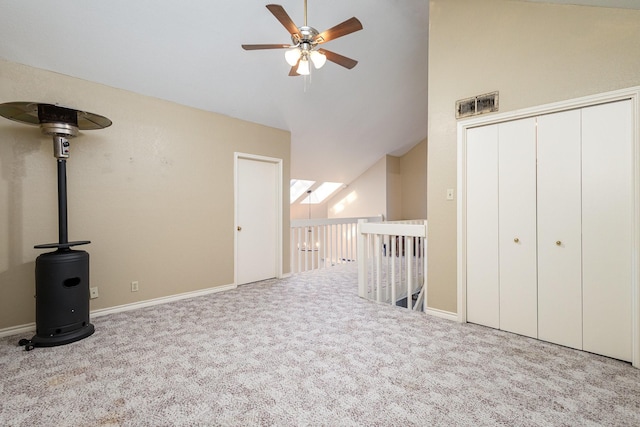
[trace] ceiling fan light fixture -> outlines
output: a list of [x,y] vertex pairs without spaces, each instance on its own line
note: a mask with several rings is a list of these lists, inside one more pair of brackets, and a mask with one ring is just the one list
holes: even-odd
[[323,53],[313,50],[310,54],[310,58],[314,65],[316,69],[318,69],[322,68],[325,64],[327,59],[325,55]]
[[309,61],[313,62],[315,68],[320,69],[327,60],[351,70],[358,62],[354,60],[325,49],[319,49],[317,46],[363,29],[362,23],[355,17],[350,18],[322,32],[318,31],[307,24],[307,0],[304,0],[304,25],[299,27],[294,22],[282,6],[277,4],[269,4],[265,6],[271,13],[284,27],[291,36],[291,44],[241,44],[242,48],[246,50],[275,49],[285,49],[285,59],[291,67],[288,76],[309,75],[310,71]]
[[308,75],[310,74],[310,70],[309,63],[308,59],[303,57],[299,62],[298,68],[297,68],[296,72],[300,75]]
[[301,52],[299,48],[297,47],[292,48],[294,49],[290,49],[285,52],[285,59],[288,64],[293,67],[297,64],[299,59],[300,59]]

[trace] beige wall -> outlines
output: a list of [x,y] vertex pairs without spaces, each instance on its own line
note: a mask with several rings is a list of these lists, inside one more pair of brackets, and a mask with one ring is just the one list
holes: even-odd
[[426,200],[427,188],[427,140],[425,139],[415,146],[400,158],[402,205],[402,219],[427,219],[427,205]]
[[[69,202],[69,240],[92,240],[85,248],[91,256],[90,286],[99,286],[100,298],[91,301],[92,310],[233,283],[234,208],[233,167],[234,150],[284,159],[283,212],[283,270],[289,272],[289,205],[290,133],[65,76],[0,60],[0,102],[19,101],[40,101],[80,108],[109,117],[115,123],[105,130],[87,131],[71,141],[71,156],[67,164]],[[0,118],[0,328],[34,322],[34,260],[43,250],[34,250],[32,245],[57,241],[56,163],[52,154],[51,139],[40,134],[40,130]],[[130,293],[130,283],[139,280],[140,292]]]
[[500,111],[504,112],[632,86],[640,85],[640,11],[630,10],[544,4],[505,0],[430,0],[429,64],[428,177],[429,258],[428,262],[429,306],[456,313],[456,204],[445,200],[446,188],[456,188],[456,124],[454,108],[456,100],[496,90],[500,91]]
[[296,203],[290,206],[290,217],[292,220],[297,219],[309,219],[309,217],[312,219],[327,218],[327,203],[313,204],[306,204]]
[[343,218],[376,216],[381,214],[386,215],[386,195],[387,173],[387,161],[385,155],[366,171],[352,182],[344,189],[340,191],[327,202],[328,210],[328,218]]
[[[355,180],[346,188],[340,191],[327,202],[327,214],[329,218],[362,217],[384,215],[386,220],[421,219],[426,219],[426,169],[427,144],[425,139],[419,143],[401,157],[387,155],[382,158]],[[292,208],[292,217],[297,212],[299,208]],[[319,211],[312,210],[312,214]]]
[[386,172],[387,176],[386,183],[386,201],[385,218],[390,221],[399,220],[403,219],[402,216],[402,198],[403,200],[402,189],[401,163],[399,157],[387,155],[386,158]]

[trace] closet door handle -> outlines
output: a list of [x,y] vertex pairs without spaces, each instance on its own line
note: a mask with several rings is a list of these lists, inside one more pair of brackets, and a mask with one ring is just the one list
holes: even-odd
[[519,243],[519,238],[517,237],[512,240],[516,243]]
[[557,246],[561,246],[562,244],[563,243],[559,240],[555,242],[557,243],[556,244]]

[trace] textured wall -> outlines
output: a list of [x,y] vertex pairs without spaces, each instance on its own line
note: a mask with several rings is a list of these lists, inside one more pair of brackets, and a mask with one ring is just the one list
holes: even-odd
[[[45,71],[0,60],[0,102],[19,101],[40,101],[74,107],[106,116],[115,123],[108,129],[84,132],[71,141],[71,156],[67,163],[69,202],[69,240],[92,240],[85,248],[91,256],[91,286],[99,286],[100,298],[91,301],[91,309],[103,308],[233,283],[234,262],[233,152],[239,151],[284,159],[283,212],[283,272],[289,272],[289,202],[290,136],[287,132]],[[39,129],[0,119],[0,328],[34,322],[34,260],[43,250],[34,250],[32,245],[57,241],[56,163],[52,153],[51,138],[41,135]],[[130,293],[130,283],[139,280],[140,292]]]
[[640,85],[640,11],[619,9],[545,4],[505,0],[430,0],[429,64],[428,197],[429,245],[428,278],[429,284],[428,305],[435,308],[456,313],[456,203],[445,200],[446,188],[456,188],[456,136],[455,101],[495,90],[500,91],[500,111],[505,112],[612,90]]
[[381,214],[386,215],[387,173],[387,161],[385,155],[361,175],[348,185],[348,187],[340,191],[327,202],[328,208],[328,218],[367,217],[376,216]]
[[400,162],[402,193],[402,219],[427,219],[427,211],[427,143],[426,139],[415,146],[408,152],[400,158]]

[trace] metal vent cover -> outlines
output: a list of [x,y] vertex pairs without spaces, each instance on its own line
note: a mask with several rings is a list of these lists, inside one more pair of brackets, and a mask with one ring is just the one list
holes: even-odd
[[456,118],[462,118],[486,113],[499,111],[499,91],[493,92],[477,96],[456,101]]

